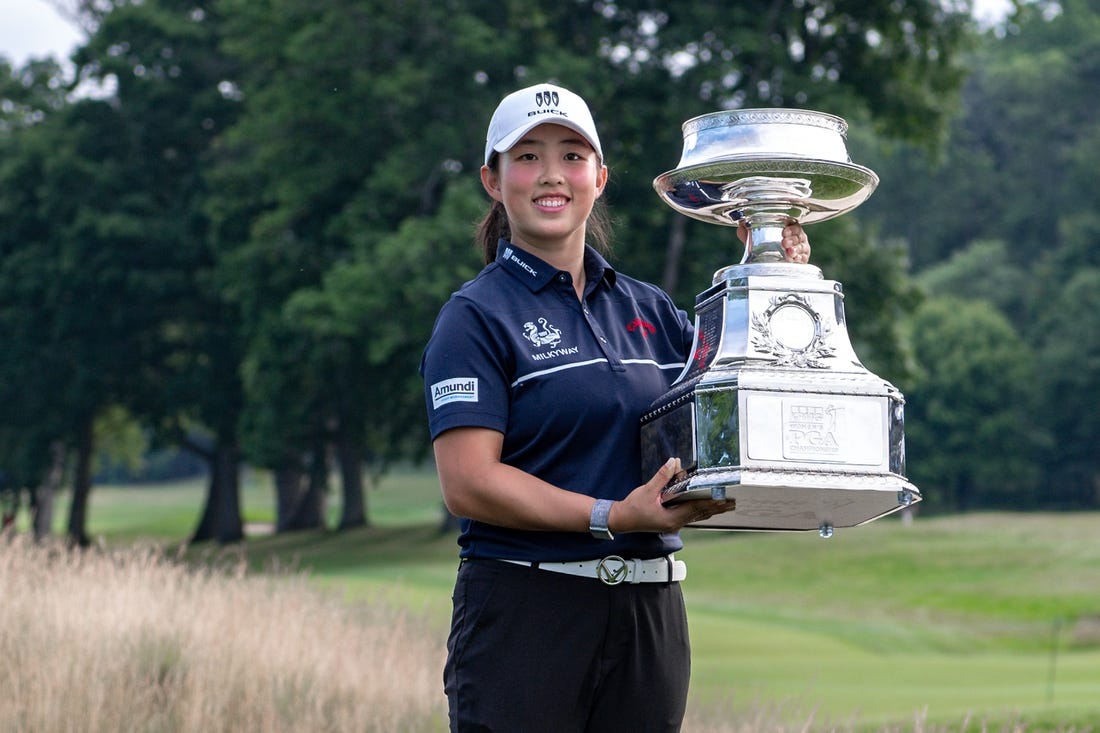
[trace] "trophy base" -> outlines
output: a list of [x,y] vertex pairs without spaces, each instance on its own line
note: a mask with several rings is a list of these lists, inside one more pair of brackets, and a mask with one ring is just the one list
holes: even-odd
[[696,340],[686,371],[640,420],[644,476],[652,476],[668,457],[680,457],[683,470],[664,491],[664,503],[716,498],[734,499],[736,509],[692,526],[714,529],[773,531],[829,530],[860,525],[922,500],[920,493],[904,476],[904,397],[893,385],[867,370],[858,360],[847,337],[839,283],[823,280],[817,267],[779,263],[740,265],[720,270],[713,287],[698,296]]
[[723,499],[736,501],[734,510],[686,526],[703,529],[755,531],[817,531],[827,536],[836,528],[858,526],[895,512],[919,501],[921,497],[917,488],[900,476],[872,476],[857,474],[743,469],[739,470],[703,470],[666,488],[662,499],[666,505],[701,499]]

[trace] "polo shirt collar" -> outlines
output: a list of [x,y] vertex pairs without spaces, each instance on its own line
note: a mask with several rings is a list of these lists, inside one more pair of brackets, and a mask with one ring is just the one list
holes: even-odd
[[[554,280],[559,271],[538,257],[502,238],[498,242],[496,263],[518,280],[525,283],[534,292],[540,290]],[[587,244],[585,250],[584,265],[588,281],[593,283],[604,280],[610,288],[615,284],[616,272],[600,254]]]

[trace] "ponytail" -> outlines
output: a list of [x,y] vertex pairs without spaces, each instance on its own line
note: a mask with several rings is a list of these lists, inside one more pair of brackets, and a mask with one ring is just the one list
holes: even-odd
[[511,235],[509,224],[504,206],[500,201],[493,200],[489,210],[477,227],[476,240],[482,251],[484,264],[491,264],[495,259],[499,239],[510,239]]

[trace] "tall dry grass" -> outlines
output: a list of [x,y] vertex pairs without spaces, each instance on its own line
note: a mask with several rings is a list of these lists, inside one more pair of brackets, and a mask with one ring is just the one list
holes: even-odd
[[192,570],[152,549],[69,551],[57,546],[36,546],[20,538],[0,538],[0,730],[33,733],[215,732],[444,731],[446,711],[441,685],[444,642],[439,633],[408,613],[380,603],[354,604],[320,592],[301,575],[250,576],[238,563],[217,569]]
[[[24,538],[0,535],[0,733],[290,733],[411,733],[446,730],[446,705],[441,686],[445,631],[383,601],[356,604],[319,590],[303,573],[249,574],[242,563],[226,562],[198,569],[176,562],[154,548],[71,551],[60,545],[36,545]],[[747,709],[693,708],[684,724],[684,733],[734,733],[868,730],[857,721],[825,721],[793,704],[761,701]],[[1017,721],[964,720],[955,725],[933,725],[920,717],[898,726],[876,727],[880,733],[1024,733],[1028,727]],[[1090,728],[1059,727],[1054,730],[1082,733]]]

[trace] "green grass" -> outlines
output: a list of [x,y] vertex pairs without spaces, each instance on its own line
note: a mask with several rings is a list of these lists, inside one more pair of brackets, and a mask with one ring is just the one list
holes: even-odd
[[[89,501],[87,530],[91,537],[102,536],[114,542],[146,539],[161,540],[183,540],[195,529],[203,506],[205,480],[189,479],[154,484],[136,485],[106,485],[93,487]],[[397,469],[367,489],[368,512],[374,526],[385,527],[438,523],[442,517],[442,503],[435,474],[422,470]],[[251,532],[258,534],[275,521],[275,494],[267,472],[246,471],[242,479],[241,496],[242,517],[246,525],[255,525]],[[66,527],[69,495],[62,492],[55,503],[54,532],[63,533]],[[335,527],[339,512],[339,493],[334,491],[329,493],[328,510],[329,524]]]
[[[1100,514],[991,514],[918,519],[908,526],[891,517],[823,539],[814,534],[769,534],[686,531],[683,558],[690,568],[685,588],[693,641],[693,704],[735,710],[766,704],[779,706],[797,722],[808,717],[852,726],[913,725],[915,719],[957,731],[968,717],[994,729],[1023,721],[1029,731],[1100,728]],[[254,568],[306,570],[318,585],[356,597],[386,597],[416,608],[442,627],[447,623],[457,552],[453,537],[437,532],[441,509],[435,475],[418,470],[387,475],[368,495],[373,527],[341,533],[323,531],[254,536],[237,548],[197,547],[188,551],[193,559],[245,558]],[[89,509],[89,532],[114,543],[150,540],[171,543],[184,539],[196,523],[202,500],[202,483],[187,482],[153,488],[96,488]],[[270,522],[275,499],[262,475],[246,481],[242,502],[248,523]]]

